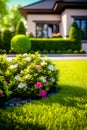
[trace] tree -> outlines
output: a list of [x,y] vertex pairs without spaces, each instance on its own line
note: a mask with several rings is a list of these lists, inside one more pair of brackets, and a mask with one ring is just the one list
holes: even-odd
[[0,33],[0,50],[1,48],[1,31]]
[[81,33],[81,31],[76,22],[75,22],[71,25],[69,35],[69,38],[77,43],[81,43],[82,38]]
[[12,36],[12,32],[11,31],[6,29],[7,30],[5,30],[1,33],[1,37],[2,49],[5,49],[8,53],[10,49],[10,44]]
[[16,29],[15,31],[18,21],[22,20],[20,21],[23,21],[25,24],[26,21],[25,20],[19,12],[18,9],[19,7],[20,9],[21,5],[16,6],[18,7],[13,7],[9,9],[11,10],[8,10],[8,15],[7,13],[4,17],[4,19],[2,23],[0,28],[3,30],[6,29],[8,29],[15,33]]
[[5,16],[8,12],[7,9],[8,11],[7,2],[10,0],[0,0],[0,32],[1,30],[1,25],[3,24],[4,20],[4,14]]
[[3,16],[6,14],[8,9],[7,8],[7,2],[10,0],[0,0],[0,21],[1,21]]
[[22,21],[19,21],[16,27],[16,34],[25,34],[26,30],[24,25]]

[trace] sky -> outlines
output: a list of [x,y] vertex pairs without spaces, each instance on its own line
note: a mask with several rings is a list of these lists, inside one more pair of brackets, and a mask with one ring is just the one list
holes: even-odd
[[36,2],[41,0],[9,0],[8,6],[10,7],[15,6],[17,6],[19,4],[23,6]]

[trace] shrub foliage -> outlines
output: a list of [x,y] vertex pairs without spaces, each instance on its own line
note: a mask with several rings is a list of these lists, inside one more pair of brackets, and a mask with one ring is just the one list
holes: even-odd
[[24,25],[22,21],[19,21],[16,27],[16,34],[25,34],[26,30]]
[[76,22],[75,22],[71,25],[70,29],[69,36],[70,39],[76,42],[76,44],[80,44],[82,39],[81,32],[81,31]]
[[17,35],[12,38],[11,43],[11,49],[15,51],[17,53],[25,53],[29,50],[31,49],[31,43],[27,36],[20,34],[21,35]]
[[11,31],[6,29],[7,30],[4,30],[1,34],[1,41],[2,45],[1,45],[3,49],[5,49],[8,53],[10,49],[10,44],[12,36],[12,32]]
[[81,48],[81,43],[77,43],[76,45],[76,41],[72,41],[71,39],[55,38],[54,39],[52,38],[32,38],[30,39],[31,41],[31,49],[37,51],[38,50],[43,51],[44,49],[49,51],[52,50],[56,50],[54,51],[61,50],[66,50],[70,49],[75,50],[75,49],[80,50]]
[[33,99],[41,98],[46,98],[47,94],[56,90],[57,82],[57,78],[58,70],[52,62],[52,61],[48,59],[45,57],[41,58],[39,54],[37,53],[34,54],[36,55],[32,54],[23,54],[18,55],[10,61],[8,63],[8,60],[2,56],[1,55],[0,60],[3,62],[0,62],[1,69],[0,70],[0,86],[2,86],[2,88],[0,88],[1,94],[3,94],[3,98],[5,94],[3,90],[4,85],[5,83],[9,91],[7,92],[11,91],[12,96],[24,98],[28,98],[26,97]]

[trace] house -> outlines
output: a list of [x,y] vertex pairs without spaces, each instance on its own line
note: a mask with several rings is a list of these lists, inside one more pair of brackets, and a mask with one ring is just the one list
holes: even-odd
[[27,21],[28,28],[28,32],[32,32],[36,37],[51,37],[53,32],[54,33],[60,32],[63,37],[68,37],[71,24],[75,21],[78,25],[80,28],[82,32],[82,49],[84,49],[87,53],[87,0],[42,0],[38,2],[36,2],[34,3],[21,8],[19,10],[23,16],[24,16]]

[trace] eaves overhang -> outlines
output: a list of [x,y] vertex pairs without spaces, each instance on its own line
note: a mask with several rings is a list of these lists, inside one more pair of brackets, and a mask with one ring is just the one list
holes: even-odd
[[66,9],[87,9],[87,2],[56,2],[53,8],[53,11],[58,14],[60,14]]
[[30,14],[56,14],[58,12],[54,12],[53,9],[26,9],[20,8],[19,11],[25,18],[26,19],[27,19],[27,15]]
[[31,6],[27,6],[22,8],[19,8],[19,12],[26,18],[24,19],[27,19],[27,15],[30,14],[60,14],[66,9],[87,9],[87,2],[65,2],[70,0],[55,0],[53,8],[52,5],[50,8],[46,6],[47,7],[42,8],[42,6],[39,8],[31,8]]

